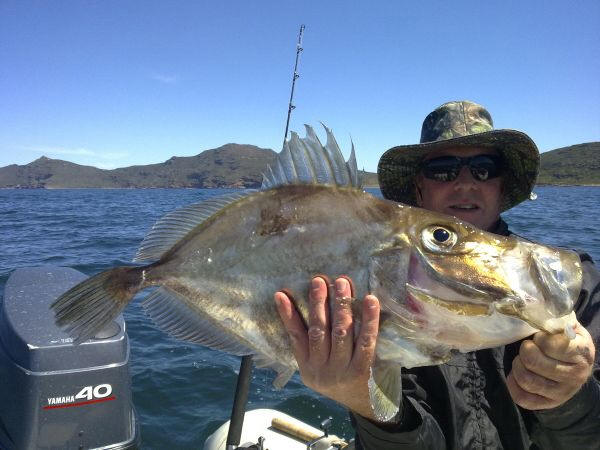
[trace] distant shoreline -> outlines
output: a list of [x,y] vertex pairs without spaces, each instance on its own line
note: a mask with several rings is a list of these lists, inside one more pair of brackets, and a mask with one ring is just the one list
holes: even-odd
[[[244,144],[226,144],[220,147],[204,151],[195,156],[183,157],[173,157],[163,163],[135,166],[106,170],[43,156],[24,166],[12,165],[0,168],[0,188],[21,189],[213,189],[218,188],[237,189],[260,188],[265,168],[273,164],[277,154],[272,150]],[[600,141],[569,146],[540,154],[538,185],[565,186],[600,186]],[[362,183],[371,188],[378,188],[378,173],[358,170]]]

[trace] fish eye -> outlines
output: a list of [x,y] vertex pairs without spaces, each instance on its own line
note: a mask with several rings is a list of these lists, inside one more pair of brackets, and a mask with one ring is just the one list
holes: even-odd
[[433,237],[437,242],[442,243],[446,242],[450,237],[450,234],[446,229],[442,228],[436,228],[433,232]]
[[458,240],[458,236],[456,232],[449,227],[437,225],[433,225],[424,229],[422,232],[422,240],[424,245],[428,250],[436,252],[446,252],[451,250]]

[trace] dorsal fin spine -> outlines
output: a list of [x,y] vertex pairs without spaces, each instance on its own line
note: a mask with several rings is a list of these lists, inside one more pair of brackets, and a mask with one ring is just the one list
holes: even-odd
[[292,151],[291,153],[294,164],[296,168],[298,177],[300,180],[305,179],[316,179],[314,169],[314,164],[306,147],[295,132],[291,132],[291,143],[290,147]]
[[311,131],[307,134],[307,138],[303,141],[307,148],[315,169],[316,182],[319,184],[327,184],[331,178],[331,166],[327,154],[322,151],[322,146],[320,142],[311,127],[306,125],[307,129]]
[[352,141],[351,148],[351,154],[349,159],[346,163],[347,168],[350,175],[351,181],[352,186],[362,186],[361,180],[359,179],[359,175],[358,170],[352,170],[357,167],[354,145]]
[[343,186],[349,185],[349,177],[347,172],[347,168],[342,156],[341,151],[330,129],[323,124],[322,124],[326,132],[327,138],[327,143],[325,147],[327,151],[333,166],[335,179],[337,184]]
[[342,154],[335,138],[330,129],[323,125],[327,136],[327,144],[323,146],[313,129],[306,124],[306,138],[299,138],[297,134],[292,132],[290,139],[286,141],[274,164],[268,167],[263,179],[262,189],[273,188],[281,185],[300,184],[323,184],[361,188],[357,167],[353,143],[349,161],[344,161]]
[[293,183],[298,179],[294,162],[291,154],[290,147],[287,140],[284,144],[282,151],[279,155],[281,166],[288,182]]
[[315,165],[321,169],[321,178],[318,182],[325,184],[334,184],[335,180],[334,169],[330,156],[326,148],[321,143],[318,137],[311,128],[312,139],[310,141],[313,156],[315,159]]

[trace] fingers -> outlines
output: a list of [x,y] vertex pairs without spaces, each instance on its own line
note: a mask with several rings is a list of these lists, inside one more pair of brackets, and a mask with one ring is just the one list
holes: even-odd
[[328,293],[328,286],[325,280],[320,277],[315,277],[311,281],[309,296],[308,344],[308,361],[311,366],[316,367],[323,366],[329,358],[330,346],[329,317],[329,308],[327,303]]
[[367,295],[363,301],[362,320],[359,334],[355,344],[355,349],[351,365],[353,369],[356,373],[363,374],[369,371],[374,361],[379,322],[380,308],[378,299],[372,295]]
[[522,342],[517,358],[520,367],[534,373],[553,381],[559,382],[567,380],[572,376],[572,365],[551,357],[544,353],[540,347],[536,344],[534,340],[527,339]]
[[590,375],[594,362],[595,348],[592,338],[584,327],[578,324],[575,328],[576,336],[573,340],[562,334],[550,334],[543,332],[539,332],[534,335],[532,340],[527,340],[522,343],[519,354],[525,367],[534,372],[556,381],[570,385],[581,386]]
[[277,309],[287,332],[290,338],[293,352],[298,364],[304,364],[308,359],[308,341],[306,329],[294,305],[289,297],[283,292],[276,292],[274,297]]
[[349,280],[345,278],[338,278],[335,282],[335,299],[331,300],[333,303],[333,308],[331,328],[331,347],[329,356],[331,364],[345,368],[351,360],[354,346],[354,341],[352,307],[352,289]]
[[520,355],[519,355],[513,360],[512,371],[513,377],[519,386],[528,392],[546,397],[547,397],[559,386],[559,382],[549,379],[538,373],[529,370],[524,364]]
[[577,322],[575,329],[576,336],[575,339],[570,339],[562,333],[552,334],[541,332],[535,334],[533,340],[537,346],[543,350],[544,354],[552,358],[569,363],[593,365],[595,350],[591,337],[586,329]]
[[507,381],[506,381],[508,389],[513,400],[516,404],[526,409],[535,410],[548,409],[557,406],[549,399],[539,395],[531,393],[522,388],[516,381],[512,371],[507,377]]
[[589,378],[593,365],[595,350],[593,342],[589,334],[585,328],[579,325],[575,328],[576,334],[575,339],[570,339],[562,334],[550,334],[543,332],[536,333],[532,339],[528,339],[522,342],[518,356],[514,359],[511,372],[507,378],[507,386],[514,401],[522,407],[535,410],[551,408],[561,405],[572,397]]
[[379,313],[379,302],[373,295],[367,295],[362,304],[362,319],[357,338],[354,339],[355,322],[352,309],[353,286],[351,280],[345,277],[338,278],[333,285],[322,277],[315,277],[311,282],[308,295],[308,315],[305,326],[290,297],[283,292],[276,292],[275,297],[276,305],[286,330],[290,336],[301,377],[305,385],[322,394],[369,418],[374,418],[370,404],[369,385],[370,368],[374,359],[378,329]]
[[348,370],[349,366],[356,373],[367,373],[374,359],[379,319],[379,303],[375,296],[367,295],[362,303],[362,323],[358,337],[354,336],[355,324],[352,308],[353,285],[350,279],[343,276],[336,279],[335,284],[331,285],[321,276],[311,279],[308,298],[308,323],[306,328],[289,296],[284,292],[276,292],[275,297],[276,305],[286,330],[290,336],[294,353],[300,367],[310,367],[314,369],[325,367],[342,372]]

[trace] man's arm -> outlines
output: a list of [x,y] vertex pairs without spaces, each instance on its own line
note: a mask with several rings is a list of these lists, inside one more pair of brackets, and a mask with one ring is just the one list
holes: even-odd
[[[369,295],[364,298],[361,324],[356,339],[354,339],[354,324],[350,302],[352,295],[351,282],[345,278],[338,278],[333,286],[328,287],[327,283],[321,276],[312,279],[309,297],[309,307],[308,330],[303,324],[290,298],[283,292],[276,292],[275,301],[280,315],[291,340],[294,354],[298,363],[300,374],[305,385],[349,408],[353,413],[353,422],[359,438],[357,444],[357,449],[395,449],[400,447],[413,449],[445,447],[443,433],[434,418],[415,399],[404,396],[400,412],[393,423],[380,423],[375,420],[369,397],[368,383],[372,364],[374,360],[379,318],[379,303],[376,297]],[[330,315],[328,301],[334,302]],[[406,379],[406,388],[412,380]]]
[[576,307],[576,314],[580,324],[576,330],[576,337],[572,341],[563,335],[549,335],[545,333],[537,333],[532,340],[524,341],[507,380],[507,385],[515,403],[526,409],[534,411],[535,422],[531,431],[531,438],[540,448],[557,449],[600,448],[600,363],[598,353],[600,349],[600,274],[587,255],[583,255],[583,282],[582,291]]
[[316,277],[311,282],[309,298],[309,308],[308,331],[305,327],[289,297],[284,292],[276,292],[275,301],[280,315],[291,339],[293,351],[298,364],[301,377],[305,385],[368,418],[374,418],[369,399],[368,382],[372,363],[374,358],[379,319],[379,301],[373,296],[367,295],[363,303],[363,320],[355,343],[354,340],[354,326],[350,301],[352,295],[350,282],[344,278],[338,278],[334,285],[332,317],[330,317],[328,299],[328,285],[322,277]]

